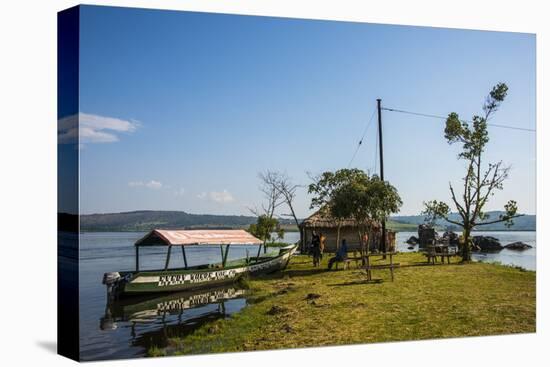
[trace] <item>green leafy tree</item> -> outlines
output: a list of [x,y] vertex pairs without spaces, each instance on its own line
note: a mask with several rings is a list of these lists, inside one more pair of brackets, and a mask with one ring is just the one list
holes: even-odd
[[339,246],[341,225],[342,221],[346,219],[345,213],[340,213],[336,210],[331,210],[331,201],[334,192],[341,187],[364,173],[363,171],[356,169],[342,169],[334,172],[327,171],[316,177],[311,177],[313,181],[308,187],[308,193],[313,195],[311,200],[310,209],[319,209],[323,215],[329,215],[333,217],[337,223],[337,246]]
[[310,193],[316,194],[312,200],[312,207],[319,206],[327,210],[331,216],[340,221],[349,218],[354,219],[358,226],[358,233],[363,249],[367,244],[363,243],[364,234],[373,230],[373,225],[387,219],[390,214],[398,212],[402,204],[401,199],[396,189],[386,181],[382,181],[377,175],[370,176],[362,170],[354,169],[342,169],[334,173],[326,172],[320,176],[318,181],[310,185]]
[[272,242],[276,239],[282,239],[284,235],[284,230],[277,219],[264,214],[259,216],[256,223],[249,225],[248,232],[263,241],[265,246],[265,242]]
[[461,247],[462,261],[471,261],[471,232],[476,227],[500,222],[504,222],[508,226],[513,225],[513,218],[517,217],[517,203],[511,199],[504,207],[504,213],[497,218],[489,218],[484,209],[489,200],[498,190],[502,190],[504,181],[508,178],[510,168],[504,166],[502,161],[490,163],[483,168],[482,157],[489,140],[487,128],[487,121],[498,109],[507,95],[508,87],[503,83],[499,83],[491,91],[487,97],[483,106],[484,116],[475,115],[471,123],[460,120],[459,115],[453,112],[448,115],[444,135],[449,144],[462,144],[462,149],[457,158],[466,162],[466,172],[463,179],[462,192],[459,196],[450,182],[449,186],[452,202],[461,219],[457,221],[449,219],[451,209],[447,203],[435,200],[429,201],[424,203],[425,208],[423,212],[426,217],[426,221],[433,223],[438,219],[442,219],[463,229],[463,243]]

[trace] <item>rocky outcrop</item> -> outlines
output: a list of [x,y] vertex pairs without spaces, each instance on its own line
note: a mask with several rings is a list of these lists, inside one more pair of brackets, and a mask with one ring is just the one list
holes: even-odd
[[511,250],[521,251],[532,248],[532,246],[520,241],[516,241],[518,242],[515,242],[505,245],[504,248]]
[[459,235],[452,231],[447,231],[443,234],[442,239],[442,240],[450,245],[455,246],[457,246],[459,243]]
[[488,236],[475,236],[471,239],[474,245],[474,249],[478,251],[485,252],[496,252],[502,250],[503,248],[498,239],[494,237]]
[[406,242],[406,243],[411,245],[415,245],[419,243],[419,239],[417,237],[413,236],[411,236]]
[[435,243],[437,241],[438,237],[437,233],[433,227],[425,224],[422,224],[418,226],[418,243],[422,246],[423,246]]

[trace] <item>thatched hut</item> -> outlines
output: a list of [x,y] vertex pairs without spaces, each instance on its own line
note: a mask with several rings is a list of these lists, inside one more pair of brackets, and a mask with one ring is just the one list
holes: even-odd
[[[318,211],[301,222],[300,227],[302,242],[302,252],[306,250],[308,246],[311,242],[314,230],[317,234],[321,233],[326,237],[325,246],[325,251],[330,252],[335,252],[338,247],[338,242],[346,238],[349,250],[360,250],[360,246],[359,229],[357,223],[354,219],[347,219],[339,221],[332,217],[327,213]],[[380,223],[373,223],[371,233],[368,233],[369,239],[369,249],[374,250],[381,248],[380,243],[381,243],[382,231]],[[393,251],[395,248],[395,232],[390,230],[386,230],[386,242],[388,251]]]

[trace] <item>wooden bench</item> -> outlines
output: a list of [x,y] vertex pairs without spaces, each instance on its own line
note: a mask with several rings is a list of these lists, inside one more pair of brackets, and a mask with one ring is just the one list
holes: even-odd
[[394,279],[394,269],[400,266],[400,263],[394,263],[390,264],[372,265],[365,266],[363,268],[367,271],[368,279],[368,280],[372,280],[371,270],[385,269],[389,269],[391,274],[391,279],[393,283]]
[[343,263],[343,270],[349,269],[349,265],[351,261],[348,257],[347,259],[341,260],[339,260],[335,261],[335,269],[338,270],[340,262],[342,265]]
[[359,268],[359,261],[362,261],[362,258],[359,256],[351,256],[353,257],[348,257],[344,260],[336,261],[335,264],[335,269],[338,269],[339,263],[341,263],[343,264],[343,268],[344,270],[349,269],[350,265],[352,261],[356,263],[355,264],[356,268]]
[[[370,253],[364,255],[365,261],[365,266],[363,266],[367,274],[367,280],[370,281],[372,280],[372,270],[379,269],[389,269],[391,274],[391,279],[393,283],[394,279],[394,269],[401,264],[393,262],[393,256],[397,253],[393,252],[389,252],[387,253]],[[371,257],[382,257],[384,256],[389,257],[389,264],[385,264],[373,265],[371,263]]]
[[441,263],[445,263],[445,258],[447,259],[447,263],[450,264],[450,258],[458,255],[456,251],[449,251],[449,246],[429,246],[424,253],[428,261],[426,262],[434,264],[439,256],[441,259]]
[[437,258],[441,257],[441,263],[445,263],[445,259],[447,259],[447,264],[450,264],[450,258],[458,255],[454,254],[448,253],[427,253],[429,252],[423,254],[426,256],[428,264],[429,263],[431,263],[435,265]]

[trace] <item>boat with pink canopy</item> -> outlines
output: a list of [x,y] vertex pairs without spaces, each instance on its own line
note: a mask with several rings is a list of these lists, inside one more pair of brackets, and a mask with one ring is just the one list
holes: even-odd
[[[261,256],[261,250],[265,243],[244,230],[236,229],[204,230],[186,230],[156,229],[149,232],[135,243],[135,271],[104,273],[103,282],[106,285],[109,299],[132,295],[165,292],[177,292],[202,288],[215,287],[236,281],[246,275],[256,275],[274,272],[285,268],[298,245],[291,245],[281,248],[276,255],[268,256]],[[140,248],[149,246],[166,247],[165,265],[163,269],[149,270],[140,270]],[[188,266],[187,251],[192,251],[194,247],[205,245],[220,247],[220,262],[196,266]],[[231,245],[246,245],[259,247],[255,256],[228,261],[228,253]],[[174,248],[179,248],[184,262],[184,268],[170,268],[170,260],[173,255]]]

